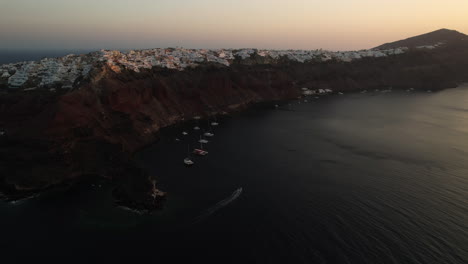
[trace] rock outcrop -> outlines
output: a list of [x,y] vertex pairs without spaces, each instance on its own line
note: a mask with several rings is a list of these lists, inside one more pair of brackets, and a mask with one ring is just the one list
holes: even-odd
[[454,30],[444,29],[439,30],[435,31],[421,35],[398,41],[384,44],[373,49],[376,50],[382,50],[395,49],[399,47],[416,48],[434,48],[442,45],[446,43],[452,43],[457,42],[461,40],[467,40],[468,36],[464,34]]

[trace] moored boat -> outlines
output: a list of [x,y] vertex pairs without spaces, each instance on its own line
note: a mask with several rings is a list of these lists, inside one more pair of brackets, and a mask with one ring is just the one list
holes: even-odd
[[205,139],[201,136],[200,137],[200,138],[198,142],[204,144],[210,143],[209,142],[209,141]]
[[205,134],[204,132],[204,136],[209,137],[213,137],[214,135],[214,134],[210,132],[206,132]]
[[203,148],[203,143],[200,143],[200,147],[199,149],[195,149],[194,148],[193,153],[200,156],[206,156],[208,153],[208,151],[205,151]]
[[189,144],[187,150],[188,154],[187,152],[187,157],[183,160],[185,161],[183,161],[186,166],[192,166],[194,163],[192,159],[191,160],[190,146]]
[[191,166],[195,163],[188,157],[184,159],[184,164],[188,166]]

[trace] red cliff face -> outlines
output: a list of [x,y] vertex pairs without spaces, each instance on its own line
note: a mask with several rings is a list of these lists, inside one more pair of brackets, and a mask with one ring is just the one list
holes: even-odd
[[[208,116],[245,109],[248,105],[259,102],[294,98],[298,96],[300,91],[292,83],[291,76],[281,71],[263,67],[251,68],[247,67],[233,68],[206,66],[181,72],[168,70],[156,69],[140,73],[130,72],[115,73],[106,68],[88,83],[79,89],[60,95],[47,92],[37,92],[29,94],[7,94],[1,99],[2,115],[7,134],[1,141],[2,147],[2,188],[9,197],[19,196],[65,182],[73,181],[83,175],[99,175],[128,182],[127,174],[147,182],[147,177],[131,164],[131,153],[157,140],[158,131],[163,128],[197,116]],[[133,200],[132,195],[141,195],[118,188],[119,200]],[[148,195],[153,197],[154,191],[140,192],[151,185],[137,183],[139,192],[147,195],[140,200],[148,201]],[[140,205],[129,202],[136,207],[147,207]],[[25,165],[31,169],[24,169]]]
[[57,139],[66,139],[69,144],[76,140],[93,138],[120,145],[124,151],[132,152],[154,141],[160,128],[172,125],[181,121],[188,120],[197,115],[208,116],[243,109],[253,103],[267,101],[288,99],[297,97],[300,91],[292,83],[292,78],[283,72],[266,69],[256,69],[238,70],[227,68],[199,68],[182,72],[177,72],[165,70],[157,70],[140,73],[126,72],[118,74],[109,71],[106,76],[71,93],[63,95],[57,102],[57,111],[47,130],[48,134]]

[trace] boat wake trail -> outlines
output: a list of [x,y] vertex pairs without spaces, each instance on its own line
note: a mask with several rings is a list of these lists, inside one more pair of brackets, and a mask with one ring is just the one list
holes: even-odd
[[241,194],[244,188],[240,188],[236,190],[227,198],[222,200],[212,207],[206,210],[200,215],[194,219],[193,224],[199,223],[201,221],[205,219],[213,214],[217,211],[226,206],[237,199]]

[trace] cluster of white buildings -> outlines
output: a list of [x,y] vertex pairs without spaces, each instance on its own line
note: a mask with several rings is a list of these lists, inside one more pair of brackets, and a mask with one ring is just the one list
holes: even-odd
[[268,57],[273,60],[277,60],[283,58],[302,63],[311,61],[320,62],[331,60],[349,62],[353,60],[368,57],[382,57],[404,53],[407,49],[401,48],[386,50],[364,50],[358,51],[336,52],[320,50],[270,50],[242,49],[238,50],[230,49],[209,50],[205,49],[188,49],[180,48],[172,49],[157,49],[134,51],[124,53],[117,51],[101,51],[102,56],[101,61],[105,61],[114,71],[119,72],[124,69],[128,69],[138,72],[142,69],[150,69],[154,67],[159,67],[172,69],[183,70],[188,67],[195,67],[202,63],[218,63],[226,66],[230,66],[236,58],[243,60],[249,59],[252,55],[256,54],[261,57]]
[[332,60],[347,62],[357,59],[368,57],[383,57],[391,55],[395,55],[404,53],[409,49],[405,48],[396,48],[398,49],[382,50],[371,50],[349,51],[337,52],[322,50],[287,50],[283,51],[271,50],[262,50],[257,53],[261,56],[269,56],[274,59],[285,57],[291,60],[303,63],[310,61],[322,62]]
[[302,88],[302,94],[305,96],[315,95],[322,94],[326,94],[333,93],[333,90],[329,89],[320,89],[312,90],[308,88]]
[[71,89],[78,78],[87,76],[93,67],[93,59],[91,53],[87,55],[68,55],[64,57],[56,58],[45,58],[39,61],[32,61],[0,65],[0,80],[3,80],[7,79],[8,88],[24,88],[29,90],[33,90],[37,88],[49,87]]
[[84,55],[69,55],[59,58],[48,58],[34,62],[25,62],[2,65],[0,67],[0,83],[7,81],[9,88],[17,88],[32,89],[44,87],[72,89],[79,77],[87,77],[93,67],[98,67],[100,63],[105,63],[115,72],[120,72],[124,70],[139,72],[143,69],[151,69],[155,67],[172,69],[181,71],[189,67],[195,67],[204,63],[211,63],[229,66],[237,61],[247,60],[253,56],[263,57],[266,63],[274,63],[283,58],[301,63],[310,62],[321,62],[333,60],[347,62],[368,57],[382,57],[404,53],[409,49],[403,48],[384,50],[364,50],[358,51],[336,52],[321,50],[268,50],[246,49],[220,49],[216,50],[200,49],[170,48],[161,49],[153,49],[124,52],[104,50]]
[[140,69],[150,69],[154,67],[158,67],[172,69],[183,70],[188,67],[195,67],[201,63],[209,62],[221,64],[229,66],[234,57],[232,51],[228,50],[213,50],[199,49],[199,50],[179,48],[170,48],[166,49],[155,49],[134,51],[134,50],[124,53],[117,51],[113,51],[101,50],[102,57],[99,60],[106,62],[114,71],[119,72],[125,69],[140,72]]
[[437,43],[433,45],[428,45],[418,46],[415,48],[420,49],[434,49],[441,46],[445,44],[444,42],[440,42],[438,43]]

